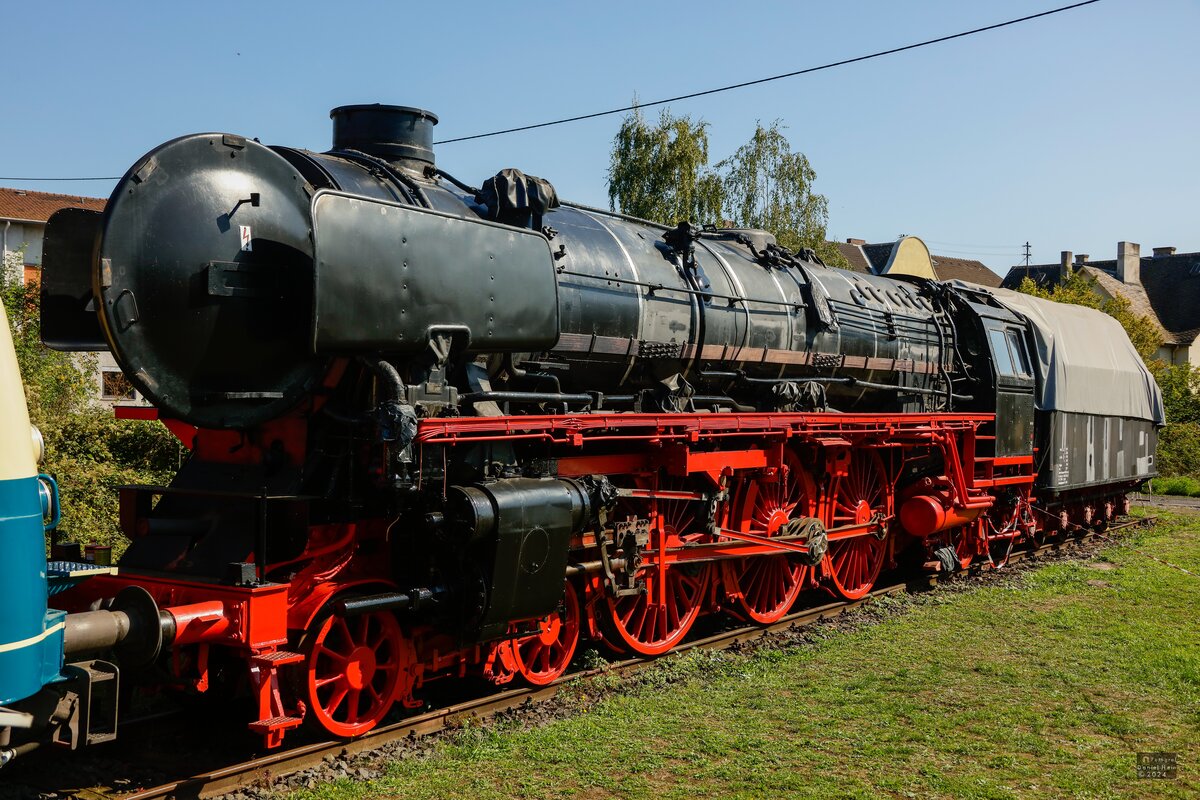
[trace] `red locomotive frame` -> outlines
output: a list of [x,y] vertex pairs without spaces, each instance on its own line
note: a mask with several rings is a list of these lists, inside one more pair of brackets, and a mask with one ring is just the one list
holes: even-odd
[[[75,606],[135,584],[147,590],[176,624],[172,663],[177,678],[199,692],[208,689],[211,647],[244,661],[259,717],[249,725],[273,747],[309,713],[335,734],[357,736],[379,723],[393,705],[418,706],[414,693],[431,680],[480,674],[499,684],[517,677],[536,684],[550,683],[565,671],[582,636],[603,641],[615,651],[651,656],[668,651],[683,640],[699,615],[723,611],[765,625],[786,615],[804,590],[819,587],[848,600],[863,596],[904,551],[922,553],[926,568],[939,568],[931,553],[951,547],[956,569],[980,560],[1002,565],[1015,542],[1039,533],[1031,508],[1035,457],[982,457],[993,414],[600,413],[576,415],[430,418],[420,421],[415,448],[451,448],[515,439],[544,446],[556,478],[605,475],[622,495],[606,527],[574,537],[563,605],[557,614],[513,626],[509,640],[464,646],[431,625],[402,626],[388,610],[345,619],[330,611],[335,600],[353,591],[397,591],[385,560],[361,555],[362,542],[387,538],[390,520],[366,519],[349,524],[311,526],[303,554],[287,563],[289,582],[239,588],[129,572],[95,579],[76,590]],[[281,419],[231,452],[228,432],[199,430],[175,421],[163,422],[206,459],[250,461],[261,455],[255,442],[284,437],[287,449],[302,457],[305,444],[303,417]],[[915,463],[940,464],[940,471],[907,484],[898,497],[896,482]],[[137,536],[139,511],[132,492],[122,496],[122,524]],[[820,555],[805,532],[821,528],[829,551]],[[1115,496],[1091,515],[1120,513],[1120,498]],[[155,418],[154,410],[121,409],[122,417]]]

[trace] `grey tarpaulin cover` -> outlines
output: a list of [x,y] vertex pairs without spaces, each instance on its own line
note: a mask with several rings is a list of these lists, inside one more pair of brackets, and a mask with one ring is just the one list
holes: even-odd
[[1036,342],[1039,377],[1037,410],[1071,412],[1148,420],[1162,425],[1165,420],[1161,391],[1134,348],[1119,322],[1101,311],[1080,306],[1058,303],[1003,289],[989,289],[1005,307],[1030,321]]

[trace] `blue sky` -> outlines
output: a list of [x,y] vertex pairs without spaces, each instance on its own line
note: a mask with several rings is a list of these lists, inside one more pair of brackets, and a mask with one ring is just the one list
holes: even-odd
[[[0,129],[0,176],[118,176],[142,153],[179,134],[216,129],[317,150],[330,146],[329,108],[346,103],[381,102],[424,107],[440,115],[439,139],[589,112],[781,73],[1046,10],[1067,0],[1009,0],[1005,2],[814,2],[360,3],[23,3],[7,10],[5,81],[10,118]],[[1063,248],[1111,259],[1120,239],[1200,251],[1197,190],[1200,185],[1200,59],[1196,54],[1200,4],[1194,0],[1105,0],[1082,9],[917,51],[677,104],[671,111],[707,120],[714,162],[748,140],[757,120],[782,119],[793,147],[806,153],[818,174],[816,188],[830,199],[829,236],[887,241],[901,234],[920,235],[939,253],[979,259],[1000,272],[1020,260],[1021,244],[1030,241],[1035,263],[1055,261]],[[473,184],[510,165],[551,180],[566,199],[605,206],[608,155],[618,116],[440,147],[438,166]],[[112,183],[4,183],[8,186],[104,196]]]

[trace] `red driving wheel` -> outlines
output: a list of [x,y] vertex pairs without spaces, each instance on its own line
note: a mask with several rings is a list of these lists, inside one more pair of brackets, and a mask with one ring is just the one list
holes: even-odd
[[569,580],[565,585],[563,608],[549,615],[539,622],[539,633],[510,642],[516,673],[530,684],[541,686],[550,684],[566,672],[578,645],[581,625],[581,616],[578,595]]
[[305,695],[309,711],[315,722],[331,734],[341,737],[358,736],[374,728],[387,714],[395,700],[411,691],[416,656],[412,643],[404,635],[394,616],[385,610],[348,617],[331,615],[319,618],[306,636],[305,651]]
[[[775,623],[788,612],[804,587],[811,579],[813,570],[794,557],[782,554],[753,556],[730,562],[724,572],[727,592],[736,598],[740,613],[760,624]],[[743,532],[769,536],[783,535],[785,523],[794,518],[812,516],[815,510],[816,491],[814,482],[793,450],[785,447],[783,462],[784,468],[776,480],[756,479],[747,482],[741,497],[735,522]]]
[[[846,476],[835,480],[832,495],[832,518],[830,528],[866,523],[886,512],[888,487],[883,463],[876,452],[869,450],[853,452]],[[831,540],[825,562],[826,573],[830,578],[832,592],[845,600],[859,600],[870,591],[882,568],[886,555],[886,541],[873,534],[865,534],[847,538]]]
[[[645,585],[645,592],[616,598],[606,593],[602,616],[605,639],[614,649],[646,656],[655,656],[666,652],[683,640],[699,615],[708,585],[710,572],[708,565],[685,565],[651,562],[638,572]],[[649,501],[623,504],[625,515],[646,513],[647,505],[661,518],[665,547],[676,547],[708,536],[699,531],[697,516],[700,506],[697,502],[686,500],[654,499]],[[652,513],[649,545],[646,549],[651,559],[657,553],[661,542],[659,528]],[[677,480],[657,481],[657,488],[664,491],[687,491],[687,483]],[[640,488],[652,487],[655,482],[639,479]],[[621,519],[623,509],[619,506],[616,518]]]

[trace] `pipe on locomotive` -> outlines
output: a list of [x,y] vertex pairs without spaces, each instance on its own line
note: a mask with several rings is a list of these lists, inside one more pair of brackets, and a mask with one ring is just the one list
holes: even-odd
[[113,649],[122,663],[129,666],[140,666],[153,662],[166,645],[195,644],[218,641],[227,634],[234,623],[219,600],[159,608],[151,595],[140,586],[127,586],[115,597],[100,603],[109,607],[69,614],[65,619],[64,654],[70,656],[102,650]]

